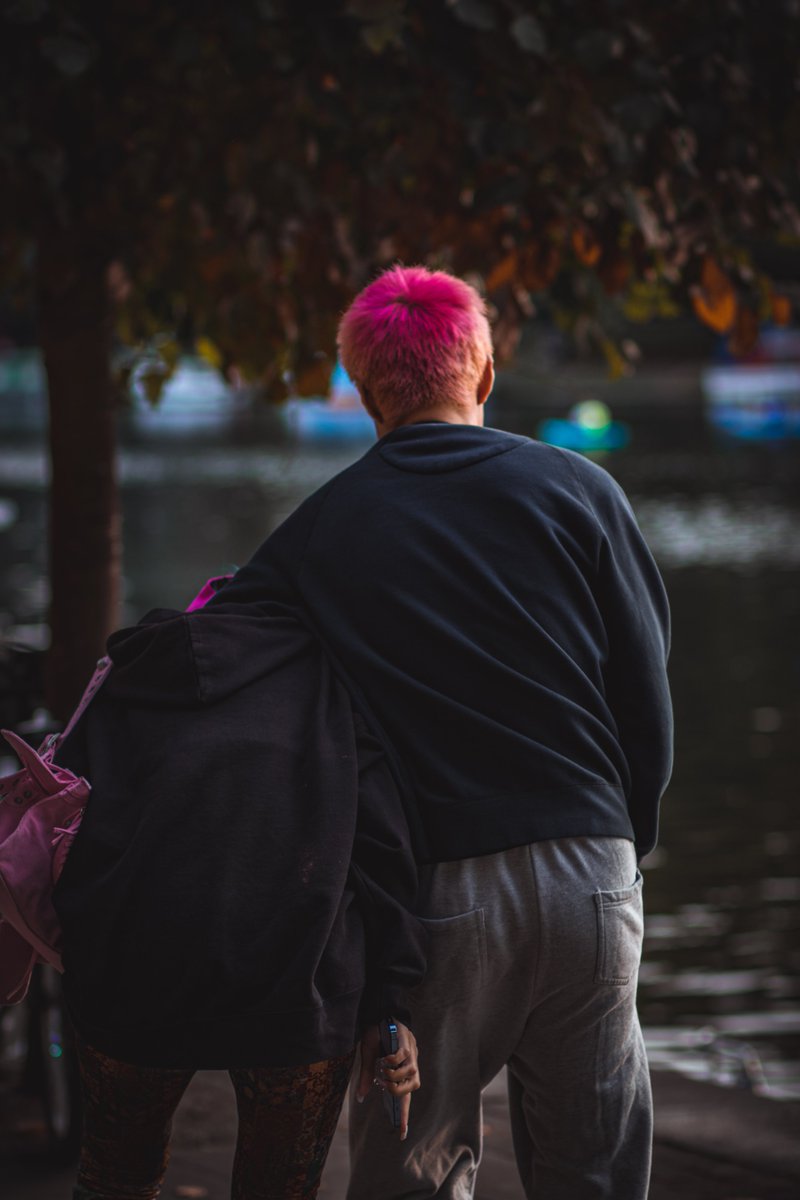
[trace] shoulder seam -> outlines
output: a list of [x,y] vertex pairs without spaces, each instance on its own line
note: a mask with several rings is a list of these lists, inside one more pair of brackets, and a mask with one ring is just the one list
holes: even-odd
[[558,452],[559,456],[567,463],[571,474],[575,480],[577,484],[583,499],[593,516],[595,515],[593,506],[590,501],[583,482],[576,468],[571,455],[567,454],[562,447],[554,447]]
[[595,570],[599,572],[603,545],[608,541],[608,536],[598,516],[595,506],[590,500],[583,481],[575,466],[572,456],[561,447],[554,447],[558,452],[560,456],[567,464],[571,474],[577,484],[581,495],[594,524],[598,531],[599,538],[595,563]]

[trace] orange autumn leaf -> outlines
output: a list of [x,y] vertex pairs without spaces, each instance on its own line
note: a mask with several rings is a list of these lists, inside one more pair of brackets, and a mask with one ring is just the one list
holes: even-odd
[[700,284],[704,291],[713,299],[717,298],[733,289],[729,277],[719,266],[713,257],[706,255],[701,269]]
[[770,298],[771,315],[775,323],[780,326],[786,326],[791,323],[792,311],[791,303],[787,296],[774,294]]
[[498,262],[489,274],[486,280],[486,292],[493,292],[512,281],[516,272],[518,259],[517,250],[514,249]]
[[631,368],[629,363],[614,342],[609,339],[603,339],[601,347],[607,362],[610,379],[617,380],[625,375],[630,373]]
[[332,366],[330,361],[326,358],[322,358],[302,369],[297,373],[294,390],[296,394],[302,397],[325,396],[329,389]]
[[697,292],[692,297],[692,302],[695,313],[701,321],[717,332],[724,333],[731,329],[736,317],[737,305],[735,294],[732,292],[711,303],[707,301],[701,293]]
[[602,246],[592,233],[585,226],[578,226],[572,231],[571,240],[573,249],[577,258],[583,265],[591,267],[596,265],[602,255]]
[[546,290],[553,282],[558,274],[561,264],[561,251],[558,245],[552,242],[532,243],[525,248],[520,266],[521,280],[525,287],[534,292]]
[[726,333],[731,330],[736,319],[738,307],[736,292],[729,278],[710,255],[705,257],[701,271],[700,284],[693,289],[691,297],[695,313],[702,322],[719,333]]

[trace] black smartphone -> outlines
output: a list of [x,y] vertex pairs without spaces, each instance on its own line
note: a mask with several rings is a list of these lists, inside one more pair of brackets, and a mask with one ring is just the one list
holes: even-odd
[[[396,1053],[399,1047],[397,1024],[390,1020],[382,1020],[379,1026],[381,1050],[382,1057]],[[400,1098],[395,1096],[385,1090],[383,1094],[384,1105],[392,1128],[399,1129],[401,1122],[401,1115]]]

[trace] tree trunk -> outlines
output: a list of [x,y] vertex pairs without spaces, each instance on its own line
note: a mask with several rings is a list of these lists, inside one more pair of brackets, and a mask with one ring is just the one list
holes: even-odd
[[86,230],[75,227],[44,232],[38,243],[38,298],[40,335],[49,391],[51,478],[49,537],[51,600],[51,644],[45,672],[46,704],[61,722],[69,715],[104,648],[106,637],[117,626],[120,585],[120,515],[116,465],[116,422],[110,376],[110,311],[106,279],[107,262]]

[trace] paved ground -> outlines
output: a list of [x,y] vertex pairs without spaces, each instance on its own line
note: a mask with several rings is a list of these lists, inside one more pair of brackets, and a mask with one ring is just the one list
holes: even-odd
[[[649,1200],[796,1200],[800,1197],[800,1104],[774,1101],[743,1092],[693,1082],[668,1072],[654,1074],[657,1122],[654,1173]],[[224,1073],[203,1072],[193,1082],[177,1115],[172,1160],[163,1192],[164,1200],[227,1200],[235,1116],[231,1089]],[[18,1099],[0,1089],[0,1197],[4,1200],[68,1200],[74,1170],[47,1163],[41,1119],[30,1105],[21,1109]],[[475,1200],[523,1200],[513,1164],[503,1082],[499,1077],[485,1095],[485,1153]],[[343,1200],[347,1169],[346,1132],[344,1118],[333,1146],[320,1193],[320,1200]]]

